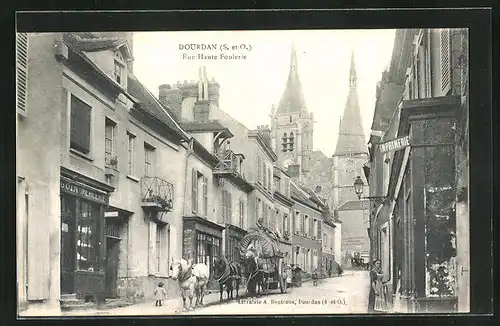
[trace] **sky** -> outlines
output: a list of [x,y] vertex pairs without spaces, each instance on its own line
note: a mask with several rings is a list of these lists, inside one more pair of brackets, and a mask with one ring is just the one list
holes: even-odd
[[[375,101],[376,86],[383,71],[389,66],[396,30],[296,30],[292,31],[222,31],[146,32],[134,33],[133,45],[134,63],[134,74],[154,95],[158,97],[158,86],[164,84],[174,84],[178,82],[198,80],[198,70],[201,65],[206,67],[208,79],[214,78],[220,85],[220,108],[252,130],[259,125],[270,125],[270,114],[272,105],[278,105],[286,84],[290,65],[291,44],[294,44],[297,52],[298,70],[308,111],[314,113],[314,149],[323,151],[324,155],[331,156],[335,150],[340,117],[344,110],[348,89],[348,81],[351,55],[354,51],[360,107],[367,141],[369,136]],[[217,44],[217,50],[190,50],[180,49],[181,44]],[[199,53],[216,56],[218,60],[208,59],[188,58]],[[246,59],[219,59],[222,53],[229,55],[246,55]],[[220,49],[222,45],[227,45],[229,50]]]

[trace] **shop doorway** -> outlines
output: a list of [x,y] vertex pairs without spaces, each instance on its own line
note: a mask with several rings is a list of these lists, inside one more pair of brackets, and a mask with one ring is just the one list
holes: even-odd
[[107,259],[106,272],[106,298],[115,298],[118,296],[117,291],[118,267],[119,257],[119,251],[120,239],[115,238],[106,236],[106,255]]

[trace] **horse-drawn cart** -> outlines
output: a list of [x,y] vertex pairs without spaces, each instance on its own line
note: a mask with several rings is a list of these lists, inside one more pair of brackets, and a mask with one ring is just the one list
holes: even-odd
[[287,255],[281,249],[281,244],[277,235],[262,227],[250,229],[248,234],[241,240],[240,245],[241,256],[243,257],[243,269],[245,278],[247,281],[247,291],[252,294],[260,293],[261,288],[263,292],[273,288],[279,288],[282,294],[286,292],[286,272],[284,259]]

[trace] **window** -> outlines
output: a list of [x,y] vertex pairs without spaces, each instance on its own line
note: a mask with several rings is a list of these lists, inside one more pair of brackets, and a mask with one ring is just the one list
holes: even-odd
[[203,216],[206,218],[208,218],[208,178],[205,176],[203,176],[202,179],[203,198]]
[[328,246],[328,238],[326,233],[323,233],[323,246],[326,247]]
[[274,178],[274,190],[280,192],[280,180],[276,178]]
[[122,81],[122,72],[123,68],[122,64],[115,60],[114,63],[114,78],[117,83],[121,85]]
[[256,219],[257,221],[261,218],[260,213],[260,209],[261,201],[258,197],[256,200],[256,205],[255,209],[256,215]]
[[128,168],[127,172],[129,175],[133,175],[134,170],[134,166],[133,162],[135,146],[135,138],[136,138],[133,134],[129,133],[127,133],[127,140],[128,160]]
[[301,226],[300,230],[301,235],[304,235],[306,231],[305,230],[305,217],[303,214],[301,217]]
[[264,188],[267,188],[267,183],[268,171],[265,165],[265,162],[263,162],[262,165],[263,174],[264,174],[263,180],[263,184]]
[[262,170],[261,161],[261,157],[258,153],[257,158],[257,181],[260,182],[261,182],[262,178],[262,172],[261,168]]
[[283,134],[282,143],[282,147],[283,145],[282,151],[285,152],[288,150],[288,136],[286,132]]
[[27,87],[28,89],[28,37],[27,33],[16,33],[16,89],[17,109],[20,114],[25,115],[26,113]]
[[290,133],[289,144],[289,151],[293,151],[294,149],[294,133],[292,132]]
[[302,225],[301,227],[302,220],[299,212],[297,210],[295,213],[295,222],[294,229],[295,233],[298,233],[302,232]]
[[227,223],[232,224],[232,201],[231,194],[228,190],[223,190],[222,193],[221,203],[222,207],[221,206],[222,214],[222,219],[223,223]]
[[70,148],[74,149],[82,153],[87,154],[90,152],[90,143],[91,121],[91,107],[75,96],[71,94],[71,109],[70,132]]
[[245,227],[244,223],[244,219],[245,209],[244,204],[245,204],[243,200],[240,200],[239,203],[239,227],[243,228]]
[[151,146],[146,143],[144,143],[145,163],[145,171],[144,169],[145,176],[149,176],[150,177],[154,176],[154,169],[155,165],[154,162],[155,148]]
[[79,215],[77,219],[77,230],[76,234],[77,244],[77,270],[92,271],[100,271],[99,257],[100,243],[100,208],[98,204],[81,200],[77,201]]
[[105,165],[108,166],[112,166],[116,168],[117,162],[115,158],[115,134],[116,124],[112,121],[106,117],[105,122]]
[[192,211],[193,213],[197,213],[198,211],[198,174],[197,170],[193,168],[192,171]]
[[289,122],[292,123],[292,116],[289,117]]
[[156,240],[155,244],[156,262],[156,272],[160,272],[161,252],[162,248],[161,244],[161,240],[163,227],[158,224],[156,226]]

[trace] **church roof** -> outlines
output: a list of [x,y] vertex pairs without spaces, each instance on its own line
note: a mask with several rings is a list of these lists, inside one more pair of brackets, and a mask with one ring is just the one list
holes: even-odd
[[279,114],[283,114],[298,113],[306,109],[305,101],[303,95],[298,73],[297,60],[296,52],[293,44],[291,50],[291,55],[290,68],[288,78],[284,92],[278,106],[276,113]]
[[349,77],[349,91],[343,115],[340,122],[339,130],[339,134],[335,151],[333,156],[340,156],[348,154],[367,153],[367,143],[364,132],[362,122],[356,83],[357,81],[356,71],[354,61],[354,56],[352,56]]

